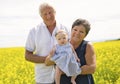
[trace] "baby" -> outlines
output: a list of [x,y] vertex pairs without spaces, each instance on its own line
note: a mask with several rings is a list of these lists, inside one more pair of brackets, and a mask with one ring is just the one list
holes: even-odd
[[72,84],[76,84],[75,79],[77,75],[81,73],[80,62],[80,60],[77,55],[74,49],[70,43],[68,39],[68,34],[63,30],[59,30],[56,34],[55,36],[58,43],[59,44],[55,44],[57,45],[53,48],[54,53],[55,54],[51,53],[51,60],[55,62],[56,64],[55,80],[56,84],[60,84],[60,78],[63,73],[64,73],[68,76],[72,76],[71,78],[71,82]]

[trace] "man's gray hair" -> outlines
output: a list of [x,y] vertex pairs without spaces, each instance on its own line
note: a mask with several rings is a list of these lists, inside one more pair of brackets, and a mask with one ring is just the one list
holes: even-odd
[[42,12],[45,8],[49,8],[53,9],[54,14],[56,12],[53,6],[49,4],[44,2],[45,3],[42,3],[39,7],[39,12],[40,16]]

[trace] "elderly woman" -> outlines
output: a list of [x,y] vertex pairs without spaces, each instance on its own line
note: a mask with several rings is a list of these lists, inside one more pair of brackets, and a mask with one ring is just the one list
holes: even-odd
[[[84,40],[84,39],[87,35],[88,34],[90,29],[90,25],[88,21],[84,19],[77,19],[76,21],[75,19],[75,23],[74,21],[72,26],[71,33],[71,37],[70,42],[73,46],[77,54],[79,59],[80,59],[82,73],[81,71],[80,75],[77,76],[76,80],[76,84],[94,84],[94,80],[92,75],[95,71],[96,67],[96,57],[95,52],[93,46],[90,42]],[[71,80],[71,78],[66,76],[64,73],[61,77],[60,84],[71,84],[70,78]],[[46,59],[46,63],[47,65],[54,64],[50,61],[49,57],[49,55]]]

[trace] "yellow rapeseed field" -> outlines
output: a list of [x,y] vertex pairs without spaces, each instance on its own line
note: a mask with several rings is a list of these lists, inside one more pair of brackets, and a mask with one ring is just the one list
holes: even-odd
[[[16,47],[12,48],[0,48],[0,84],[35,84],[34,73],[34,64],[25,60],[24,57],[24,48],[22,47]],[[120,52],[120,40],[116,41],[111,41],[95,43],[94,44],[95,51],[97,56],[96,55],[97,64],[97,68],[95,73],[94,74],[95,84],[120,84]]]
[[119,69],[120,65],[120,40],[116,41],[109,41],[97,43],[94,43],[94,46],[96,51],[97,67],[96,71],[94,75],[96,84],[120,84],[120,67]]

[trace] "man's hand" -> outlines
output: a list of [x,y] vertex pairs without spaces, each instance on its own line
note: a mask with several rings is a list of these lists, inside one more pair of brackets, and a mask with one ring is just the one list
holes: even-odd
[[55,63],[49,59],[51,59],[51,56],[49,54],[46,58],[45,62],[46,66],[54,65]]

